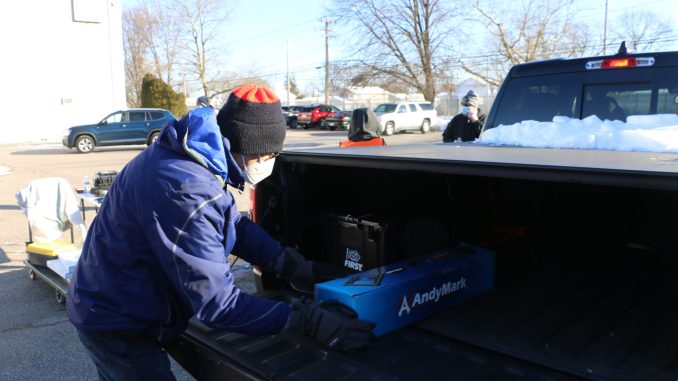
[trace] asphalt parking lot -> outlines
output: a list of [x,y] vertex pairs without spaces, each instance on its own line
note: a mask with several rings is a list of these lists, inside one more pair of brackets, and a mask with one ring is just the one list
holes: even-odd
[[[97,379],[96,370],[83,349],[66,315],[65,305],[56,303],[53,289],[41,280],[32,281],[22,261],[26,258],[25,242],[28,238],[27,220],[20,212],[15,199],[15,194],[33,179],[48,177],[63,177],[74,187],[81,186],[84,175],[88,176],[91,182],[97,171],[119,170],[146,147],[140,146],[100,148],[89,154],[80,154],[54,143],[0,145],[0,306],[0,340],[3,344],[3,354],[0,358],[0,380],[86,380]],[[289,130],[285,143],[285,150],[314,148],[338,146],[338,142],[346,139],[346,131]],[[388,145],[423,142],[441,142],[440,132],[434,131],[425,135],[418,133],[400,134],[386,138]],[[239,263],[235,271],[237,280],[244,290],[250,290],[252,285],[248,281],[251,272],[247,263]],[[240,210],[245,210],[248,203],[248,194],[235,192],[235,197]],[[173,368],[178,380],[189,380],[194,379],[174,363]],[[88,224],[94,214],[94,208],[89,206],[86,210]],[[75,245],[82,245],[82,236],[75,232]],[[63,239],[70,239],[66,233]]]

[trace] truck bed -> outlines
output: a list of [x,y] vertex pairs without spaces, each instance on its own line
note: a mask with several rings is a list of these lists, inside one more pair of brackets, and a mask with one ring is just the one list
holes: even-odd
[[[199,341],[204,353],[187,362],[198,369],[188,370],[201,379],[211,379],[223,376],[233,377],[232,369],[215,365],[224,358],[233,359],[248,377],[282,380],[465,380],[675,380],[678,376],[678,347],[674,344],[678,333],[678,280],[675,276],[678,258],[669,251],[629,247],[603,253],[594,248],[567,248],[552,241],[533,253],[505,252],[499,254],[495,289],[415,325],[378,338],[372,348],[366,351],[347,355],[325,350],[311,340],[285,335],[259,338],[209,329],[195,322],[183,340]],[[283,299],[290,294],[270,293],[261,295]],[[204,356],[207,349],[213,352],[211,356]]]
[[[674,380],[678,378],[678,351],[674,343],[678,335],[678,255],[678,161],[675,154],[526,149],[439,144],[418,146],[337,150],[322,150],[322,154],[303,151],[280,155],[273,177],[257,186],[257,215],[262,226],[286,245],[298,247],[301,253],[315,260],[328,260],[318,214],[372,215],[389,222],[389,233],[394,240],[386,255],[386,264],[468,242],[496,251],[495,285],[494,289],[417,324],[380,337],[370,350],[353,354],[327,352],[308,339],[285,336],[257,338],[200,329],[195,324],[183,339],[186,348],[200,348],[210,355],[193,357],[213,359],[198,368],[207,369],[221,363],[224,375],[233,376],[234,370],[254,379],[385,379],[498,380],[507,379]],[[276,279],[263,277],[262,284],[274,297],[285,298],[290,294]]]

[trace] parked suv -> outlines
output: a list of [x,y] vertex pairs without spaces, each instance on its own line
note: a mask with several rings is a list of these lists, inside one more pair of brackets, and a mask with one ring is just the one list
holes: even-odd
[[297,129],[297,113],[303,110],[303,106],[291,105],[293,106],[282,106],[282,112],[287,126],[292,129]]
[[89,153],[97,146],[145,144],[149,145],[156,141],[161,129],[168,120],[176,119],[169,110],[146,108],[144,109],[133,109],[116,111],[107,116],[97,123],[72,127],[64,131],[62,141],[63,145],[69,148],[74,148],[81,153]]
[[431,103],[427,102],[395,102],[391,103],[384,103],[379,105],[373,110],[377,116],[381,125],[382,133],[386,135],[391,135],[399,131],[416,130],[426,133],[430,131],[432,125],[437,125],[437,114]]

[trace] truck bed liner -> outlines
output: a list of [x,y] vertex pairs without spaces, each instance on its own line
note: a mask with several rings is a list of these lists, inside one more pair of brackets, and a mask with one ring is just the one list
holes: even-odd
[[578,378],[558,373],[550,369],[425,332],[415,328],[407,328],[379,338],[371,349],[359,353],[343,354],[323,349],[313,340],[291,335],[256,337],[214,330],[193,322],[189,329],[170,353],[192,374],[199,379],[264,379],[287,380],[351,380],[467,380],[472,381],[493,380],[574,380]]
[[543,258],[537,257],[531,264],[522,260],[518,275],[500,274],[502,267],[498,266],[498,278],[495,290],[465,303],[447,312],[419,324],[419,328],[441,335],[590,379],[627,380],[675,380],[678,376],[678,348],[675,344],[678,333],[678,281],[675,277],[678,260],[669,250],[660,251],[627,249],[602,251],[592,250],[568,250],[554,256],[556,249],[543,247]]

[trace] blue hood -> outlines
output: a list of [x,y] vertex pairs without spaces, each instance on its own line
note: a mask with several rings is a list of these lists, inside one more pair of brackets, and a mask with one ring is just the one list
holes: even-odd
[[230,142],[222,136],[213,109],[202,107],[191,111],[180,119],[168,122],[163,129],[158,143],[173,151],[187,156],[210,171],[223,184],[228,184],[239,189],[244,187],[244,175],[230,153]]

